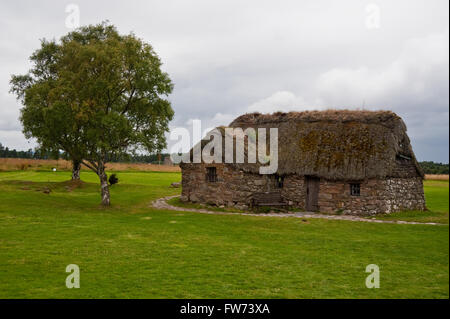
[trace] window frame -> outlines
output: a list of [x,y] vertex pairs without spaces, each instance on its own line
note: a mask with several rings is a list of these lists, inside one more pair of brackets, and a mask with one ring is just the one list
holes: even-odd
[[217,174],[217,168],[213,166],[209,167],[206,167],[206,181],[210,183],[214,183],[218,181]]
[[361,196],[361,183],[357,183],[355,182],[353,183],[349,183],[350,187],[350,196]]

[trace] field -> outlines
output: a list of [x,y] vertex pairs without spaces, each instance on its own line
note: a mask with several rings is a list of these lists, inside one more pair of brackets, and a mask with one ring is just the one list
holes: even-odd
[[[0,172],[5,171],[47,171],[56,168],[57,171],[70,171],[72,168],[72,162],[63,159],[57,160],[39,160],[33,159],[11,158],[0,158]],[[106,167],[110,171],[149,171],[180,172],[180,168],[176,166],[159,165],[142,163],[108,163]],[[82,171],[89,171],[89,169],[82,165]]]
[[[360,222],[231,215],[213,215],[154,210],[148,204],[156,198],[179,193],[179,189],[169,187],[170,183],[181,180],[179,172],[121,171],[117,174],[121,182],[111,188],[112,207],[107,209],[99,207],[100,197],[97,177],[86,170],[82,172],[82,183],[70,183],[70,171],[53,172],[44,169],[36,170],[0,172],[0,298],[449,298],[449,226],[381,224]],[[425,181],[425,189],[430,215],[437,214],[448,221],[449,195],[448,181]],[[66,274],[65,269],[68,264],[78,264],[81,271],[81,289],[68,289],[65,285]],[[365,269],[368,264],[377,264],[380,268],[380,289],[365,288]],[[418,216],[417,212],[409,212],[395,218],[423,219],[431,216]],[[44,189],[51,189],[50,194],[43,193]]]
[[449,175],[447,174],[426,174],[425,177],[425,179],[430,180],[438,180],[449,181]]

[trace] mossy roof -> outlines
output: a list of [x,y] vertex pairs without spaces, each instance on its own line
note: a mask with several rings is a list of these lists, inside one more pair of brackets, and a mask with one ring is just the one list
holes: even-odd
[[[371,111],[328,110],[324,111],[314,111],[265,114],[255,113],[249,113],[238,117],[230,123],[229,128],[277,128],[279,145],[278,150],[278,168],[277,173],[283,175],[291,174],[308,175],[330,179],[359,180],[368,178],[405,177],[411,177],[411,169],[400,169],[405,163],[398,160],[398,154],[410,159],[409,166],[416,176],[423,176],[412,149],[407,133],[406,126],[400,117],[391,111]],[[259,171],[259,164],[239,163],[233,165],[242,170],[255,173]],[[224,135],[225,127],[220,127],[219,131]],[[206,143],[210,140],[202,140],[202,148]]]

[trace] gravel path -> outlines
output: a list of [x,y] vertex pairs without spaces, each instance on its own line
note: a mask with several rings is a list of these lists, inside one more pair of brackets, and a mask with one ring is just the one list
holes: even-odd
[[329,215],[316,213],[300,212],[276,213],[262,213],[258,214],[252,213],[243,213],[229,212],[211,211],[206,209],[202,209],[186,208],[175,206],[168,204],[167,201],[171,199],[180,196],[178,195],[174,195],[161,198],[156,200],[151,203],[152,207],[159,209],[173,210],[175,211],[194,212],[207,214],[226,215],[241,215],[263,217],[284,217],[307,218],[316,218],[336,220],[340,220],[355,221],[376,223],[395,224],[407,224],[430,225],[446,225],[444,224],[436,223],[428,222],[430,223],[399,221],[393,221],[372,219],[353,216],[343,215]]

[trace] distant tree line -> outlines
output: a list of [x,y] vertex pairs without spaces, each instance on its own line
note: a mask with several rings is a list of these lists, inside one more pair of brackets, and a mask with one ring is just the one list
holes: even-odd
[[424,162],[419,162],[420,165],[424,171],[425,174],[449,174],[449,164],[438,163],[431,161],[422,161]]
[[[68,155],[62,152],[57,154],[39,149],[31,149],[31,148],[26,151],[22,151],[14,149],[10,149],[4,146],[0,142],[0,158],[14,158],[37,159],[68,159]],[[171,155],[167,153],[160,154],[128,154],[114,157],[108,160],[112,162],[137,163],[157,163],[164,160],[165,156],[166,157]]]
[[50,154],[50,152],[44,152],[44,151],[28,149],[27,151],[19,151],[15,149],[8,149],[10,148],[3,146],[0,142],[0,158],[15,158],[36,159],[48,159],[55,158],[54,154]]

